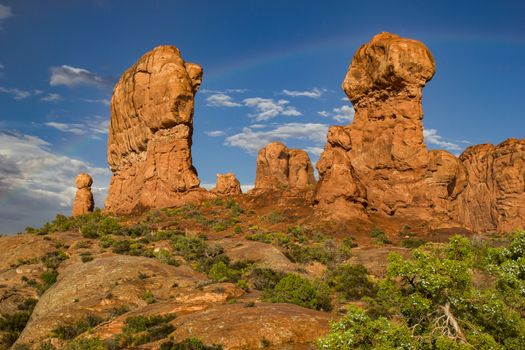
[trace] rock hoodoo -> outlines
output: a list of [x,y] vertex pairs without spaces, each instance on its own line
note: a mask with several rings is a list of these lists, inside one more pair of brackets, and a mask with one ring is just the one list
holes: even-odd
[[106,209],[118,213],[125,213],[142,208],[171,206],[198,199],[207,193],[201,188],[196,169],[192,166],[191,148],[193,127],[194,97],[202,80],[202,70],[200,66],[183,60],[178,49],[173,46],[159,46],[144,55],[123,74],[115,87],[111,103],[111,117],[108,140],[108,162],[113,173],[107,200],[105,204]]
[[76,216],[88,213],[93,211],[94,207],[94,201],[92,193],[91,188],[93,181],[90,175],[86,173],[82,173],[77,176],[76,180],[76,184],[77,190],[76,192],[72,209],[72,216]]
[[[389,216],[417,218],[434,226],[463,226],[475,230],[506,229],[523,223],[525,216],[516,216],[523,208],[525,169],[523,165],[523,152],[525,140],[508,141],[498,146],[484,145],[465,152],[459,159],[447,151],[429,151],[424,144],[422,118],[422,89],[435,73],[435,65],[430,51],[420,42],[387,33],[380,33],[356,52],[342,86],[355,108],[355,118],[350,126],[332,126],[328,132],[328,142],[317,164],[320,177],[316,194],[317,208],[341,217],[362,217],[370,213]],[[495,183],[493,165],[494,157],[501,160],[497,163],[498,176],[503,173],[499,183]]]
[[296,149],[288,149],[283,143],[277,142],[273,142],[268,144],[265,148],[260,149],[258,155],[256,163],[256,170],[255,189],[307,189],[311,186],[314,186],[316,182],[312,165],[309,156],[304,150]]
[[224,195],[229,196],[242,194],[241,186],[239,181],[233,173],[227,173],[225,174],[217,174],[217,180],[216,187],[215,187],[209,191],[220,195]]

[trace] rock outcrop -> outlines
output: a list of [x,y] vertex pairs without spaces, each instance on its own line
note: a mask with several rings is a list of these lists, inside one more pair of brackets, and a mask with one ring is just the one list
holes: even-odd
[[256,170],[255,189],[306,189],[315,186],[316,181],[314,175],[314,171],[309,156],[304,150],[296,149],[288,149],[283,143],[277,142],[273,142],[268,144],[265,148],[260,149],[258,155],[256,163]]
[[217,174],[217,180],[216,187],[212,188],[209,192],[215,193],[219,195],[230,196],[242,194],[241,186],[239,180],[235,176],[235,174],[231,173],[227,173],[225,174]]
[[76,216],[88,213],[93,211],[94,207],[94,201],[92,193],[91,188],[93,181],[90,175],[86,173],[82,173],[77,176],[76,180],[76,184],[77,190],[76,192],[72,209],[72,216]]
[[117,213],[124,213],[143,208],[172,206],[205,195],[205,190],[201,189],[196,169],[192,166],[191,148],[193,127],[194,97],[202,80],[202,70],[200,66],[183,60],[178,49],[173,46],[159,46],[144,55],[123,74],[115,87],[111,103],[111,118],[108,139],[108,162],[113,173],[107,200],[105,206],[107,210]]
[[[387,33],[377,35],[368,43],[359,48],[354,57],[342,86],[355,108],[355,118],[350,126],[332,126],[328,132],[328,142],[317,164],[320,177],[316,193],[317,209],[342,217],[365,217],[372,213],[390,217],[407,218],[416,218],[429,223],[434,227],[464,226],[473,230],[508,229],[524,222],[525,216],[509,218],[523,210],[524,186],[523,147],[525,140],[508,141],[499,146],[479,146],[473,150],[468,150],[459,159],[447,151],[428,151],[424,143],[423,130],[422,89],[435,73],[435,63],[429,50],[420,42]],[[505,175],[500,184],[495,184],[494,171]],[[496,170],[486,170],[492,168],[494,153],[496,158],[501,158]]]

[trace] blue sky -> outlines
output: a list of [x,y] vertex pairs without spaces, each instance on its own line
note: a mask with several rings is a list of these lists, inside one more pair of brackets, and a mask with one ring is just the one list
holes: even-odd
[[524,138],[525,122],[522,105],[525,98],[525,4],[521,1],[300,1],[292,0],[212,1],[106,1],[36,0],[14,1],[0,0],[0,232],[12,232],[30,225],[40,225],[58,212],[69,213],[77,172],[88,171],[95,177],[94,190],[98,207],[102,206],[110,175],[106,162],[107,127],[109,119],[108,105],[114,81],[144,53],[158,45],[169,44],[179,47],[185,60],[200,64],[204,70],[204,81],[196,97],[193,158],[203,184],[214,184],[216,173],[234,171],[244,186],[254,182],[256,149],[268,141],[279,140],[290,146],[307,149],[315,162],[323,145],[327,126],[349,124],[353,111],[340,86],[355,50],[377,33],[386,31],[423,41],[431,50],[436,61],[437,73],[424,90],[424,123],[427,146],[446,149],[458,155],[469,144],[501,142],[509,137]]

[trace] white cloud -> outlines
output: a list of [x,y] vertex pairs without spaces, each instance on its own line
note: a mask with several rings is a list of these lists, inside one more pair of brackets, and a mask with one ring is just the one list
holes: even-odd
[[20,101],[40,92],[40,90],[29,91],[17,89],[18,88],[8,88],[0,86],[0,92],[2,93],[6,93],[12,96],[15,100]]
[[293,97],[303,97],[316,98],[320,98],[326,90],[322,90],[317,88],[313,88],[312,90],[300,91],[294,91],[286,90],[286,89],[282,91],[282,94]]
[[0,4],[0,26],[2,22],[3,21],[13,16],[13,14],[11,8],[11,7]]
[[93,189],[96,205],[102,206],[107,190],[111,173],[107,168],[97,167],[80,160],[57,154],[49,150],[49,143],[37,137],[4,130],[0,130],[0,196],[2,203],[2,209],[0,213],[0,232],[7,233],[21,230],[27,226],[39,226],[59,213],[69,214],[76,189],[74,185],[76,176],[82,172],[88,172],[94,179]]
[[213,131],[209,131],[205,132],[208,136],[213,137],[219,137],[224,135],[224,131],[219,130],[215,130]]
[[313,143],[312,147],[318,147],[324,144],[326,140],[328,125],[324,124],[310,123],[289,123],[280,125],[272,129],[268,130],[255,130],[249,127],[243,128],[242,132],[234,135],[228,136],[225,141],[226,146],[238,147],[251,153],[255,153],[261,148],[274,141],[285,141],[295,139],[305,140]]
[[73,87],[85,85],[92,85],[101,88],[112,86],[113,82],[106,78],[104,78],[93,73],[86,69],[73,67],[68,65],[61,65],[63,66],[50,68],[51,73],[49,82],[51,86],[59,86],[61,85],[69,87]]
[[41,101],[50,102],[57,102],[61,100],[62,100],[62,98],[59,94],[55,93],[50,93],[45,96],[44,96],[40,99]]
[[305,148],[305,150],[315,157],[319,157],[321,153],[322,153],[324,149],[321,147],[316,146],[312,147],[309,147]]
[[82,99],[82,101],[89,103],[98,103],[102,104],[106,106],[109,106],[110,104],[110,100],[108,99],[104,99],[105,98],[101,99]]
[[48,122],[44,124],[46,125],[66,133],[71,133],[77,135],[88,135],[94,138],[99,138],[103,134],[107,134],[110,122],[108,118],[105,118],[100,116],[96,116],[83,123],[74,123],[52,122]]
[[250,90],[246,89],[225,89],[221,90],[205,89],[200,89],[199,92],[205,94],[218,94],[237,93],[244,93]]
[[462,147],[455,143],[447,141],[444,140],[442,136],[439,135],[437,130],[435,129],[424,129],[423,131],[424,139],[427,144],[430,144],[438,146],[450,151],[458,151],[462,150]]
[[342,106],[337,108],[333,108],[331,112],[326,111],[322,111],[318,112],[319,115],[323,117],[330,117],[340,123],[347,123],[353,120],[355,113],[355,111],[353,107],[348,105],[344,105]]
[[207,106],[229,107],[240,107],[241,105],[242,104],[233,101],[231,97],[227,95],[222,93],[217,93],[219,94],[214,94],[209,96],[206,100],[207,102]]
[[253,108],[256,110],[256,114],[249,114],[249,116],[253,118],[257,121],[263,121],[271,119],[276,117],[280,115],[289,116],[299,116],[303,114],[296,109],[296,108],[292,106],[288,106],[289,101],[281,99],[275,102],[273,99],[268,99],[257,97],[252,98],[248,98],[243,100],[245,106]]

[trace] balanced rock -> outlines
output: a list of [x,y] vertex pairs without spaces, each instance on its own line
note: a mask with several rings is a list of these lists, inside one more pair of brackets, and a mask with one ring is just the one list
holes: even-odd
[[255,189],[308,189],[309,186],[314,186],[316,182],[312,165],[309,156],[304,150],[296,149],[288,149],[283,143],[277,142],[273,142],[268,144],[265,148],[260,149],[258,155],[256,163],[256,170]]
[[143,208],[173,206],[206,194],[205,190],[201,189],[196,169],[192,165],[191,149],[193,128],[194,98],[202,80],[202,70],[200,66],[183,60],[178,49],[173,46],[159,46],[144,55],[123,74],[115,87],[111,103],[111,116],[108,139],[108,162],[113,173],[105,206],[107,210],[119,213],[124,213]]
[[[341,217],[367,217],[371,212],[385,217],[414,218],[428,223],[433,227],[447,227],[462,226],[474,230],[508,229],[524,223],[525,216],[517,214],[523,213],[524,194],[523,140],[508,141],[499,146],[483,146],[466,151],[459,159],[447,151],[427,149],[424,142],[423,131],[422,89],[435,73],[434,60],[429,50],[420,42],[387,33],[377,34],[369,43],[360,47],[354,56],[342,86],[354,106],[355,116],[351,126],[332,126],[328,132],[327,143],[317,165],[320,178],[317,186],[315,203],[320,211]],[[494,181],[499,174],[505,174],[498,184]],[[501,159],[493,170],[494,158]]]
[[91,188],[93,181],[90,175],[86,173],[82,173],[77,176],[76,180],[76,184],[77,190],[76,192],[72,209],[72,216],[76,216],[88,213],[93,211],[94,207],[94,201],[92,193]]
[[217,174],[217,180],[216,187],[212,188],[210,191],[217,194],[222,195],[230,196],[242,194],[241,186],[239,180],[235,176],[235,174],[231,173],[227,173],[225,174]]

